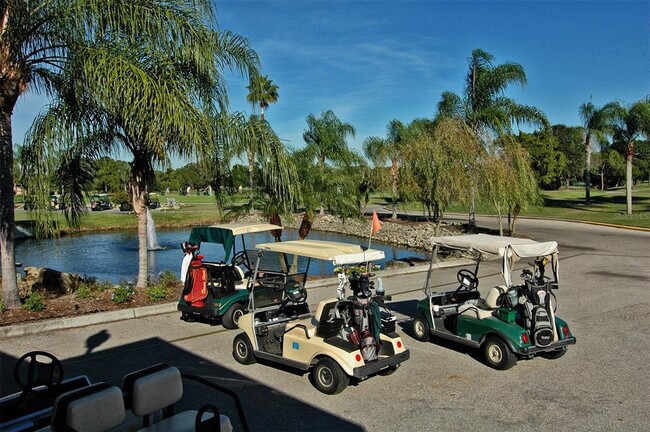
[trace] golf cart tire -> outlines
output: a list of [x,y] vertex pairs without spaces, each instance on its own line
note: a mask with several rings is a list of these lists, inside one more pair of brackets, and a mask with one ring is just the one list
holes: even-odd
[[342,392],[349,385],[349,377],[335,361],[327,357],[323,357],[316,363],[311,372],[311,376],[313,384],[317,389],[323,393],[330,395],[334,395]]
[[517,356],[510,350],[508,346],[501,338],[492,336],[487,339],[482,345],[483,356],[486,364],[491,367],[498,370],[506,370],[512,368],[517,362]]
[[566,354],[568,350],[565,348],[562,349],[544,352],[540,353],[539,355],[544,358],[552,360],[558,359],[562,357]]
[[412,327],[413,335],[416,340],[423,342],[427,342],[431,340],[430,327],[426,318],[422,313],[413,320]]
[[246,365],[254,364],[256,360],[253,353],[253,349],[248,336],[244,333],[240,333],[234,338],[233,345],[233,356],[236,361],[241,364]]
[[222,321],[223,327],[227,329],[234,329],[238,328],[237,323],[239,319],[244,313],[244,307],[239,303],[235,303],[230,306],[223,316]]

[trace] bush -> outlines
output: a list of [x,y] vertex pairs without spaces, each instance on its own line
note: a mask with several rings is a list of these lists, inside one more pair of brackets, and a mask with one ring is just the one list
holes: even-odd
[[36,292],[32,292],[25,302],[24,304],[24,308],[32,312],[37,312],[41,311],[45,309],[45,305],[43,296]]
[[75,296],[79,299],[86,299],[90,298],[91,294],[92,294],[93,288],[90,284],[86,283],[81,283],[77,288],[75,291]]
[[176,278],[176,274],[171,270],[167,269],[167,270],[162,271],[159,276],[159,284],[162,285],[169,287],[167,286],[172,286],[178,283],[178,279]]
[[156,285],[148,286],[145,291],[146,295],[148,296],[150,300],[154,301],[163,300],[168,296],[169,292],[165,284],[160,283]]
[[121,284],[113,289],[112,296],[112,300],[118,303],[125,303],[129,301],[134,294],[133,288],[131,283],[126,282],[122,282]]

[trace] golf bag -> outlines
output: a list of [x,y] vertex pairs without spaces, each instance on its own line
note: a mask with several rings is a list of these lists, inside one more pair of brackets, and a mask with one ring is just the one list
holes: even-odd
[[523,309],[524,322],[525,328],[529,330],[533,342],[535,346],[544,347],[549,345],[553,340],[553,328],[550,315],[547,309],[550,305],[547,291],[545,286],[537,286],[526,282],[526,295],[527,299]]
[[208,295],[207,284],[208,277],[207,270],[202,264],[203,255],[197,255],[190,263],[183,292],[185,301],[195,307],[203,307],[205,303],[205,299]]

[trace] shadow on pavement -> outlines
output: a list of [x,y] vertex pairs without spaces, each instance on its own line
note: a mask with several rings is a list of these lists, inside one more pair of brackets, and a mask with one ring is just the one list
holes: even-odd
[[[231,389],[237,393],[243,405],[249,427],[253,431],[275,430],[280,431],[316,431],[335,430],[358,431],[364,430],[361,426],[285,394],[240,374],[228,368],[175,346],[157,338],[153,338],[98,352],[92,351],[88,354],[62,361],[64,368],[64,378],[85,374],[93,382],[106,382],[121,388],[124,375],[157,363],[164,363],[178,367],[181,372],[199,376]],[[222,413],[229,416],[235,430],[242,430],[235,406],[231,398],[216,392],[206,392],[206,388],[184,379],[184,393],[177,410],[196,409],[207,403],[212,403],[219,407]],[[17,358],[0,351],[1,397],[20,391],[14,379],[14,368]]]

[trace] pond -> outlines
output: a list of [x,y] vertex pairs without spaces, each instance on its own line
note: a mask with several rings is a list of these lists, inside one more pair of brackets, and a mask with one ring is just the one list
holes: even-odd
[[[17,262],[21,263],[23,267],[46,267],[61,271],[96,277],[100,281],[109,281],[116,283],[136,280],[138,268],[138,250],[137,233],[133,231],[123,232],[97,233],[60,237],[57,241],[28,239],[16,242],[15,254]],[[159,229],[156,233],[160,249],[148,251],[149,274],[156,275],[165,270],[171,270],[180,278],[180,267],[183,256],[179,243],[188,240],[190,228],[165,230]],[[423,259],[427,257],[426,252],[407,249],[372,241],[371,248],[385,251],[386,259],[378,263],[383,270],[386,261],[410,258]],[[345,242],[367,246],[369,240],[335,233],[311,231],[308,239]],[[205,243],[200,246],[206,261],[222,261],[224,256],[223,248],[219,245]],[[310,275],[324,276],[333,275],[332,263],[314,260],[309,271]],[[246,235],[246,249],[252,249],[255,244],[275,241],[269,232]],[[297,230],[284,229],[282,241],[297,239]],[[240,241],[237,239],[237,250],[241,249]]]

